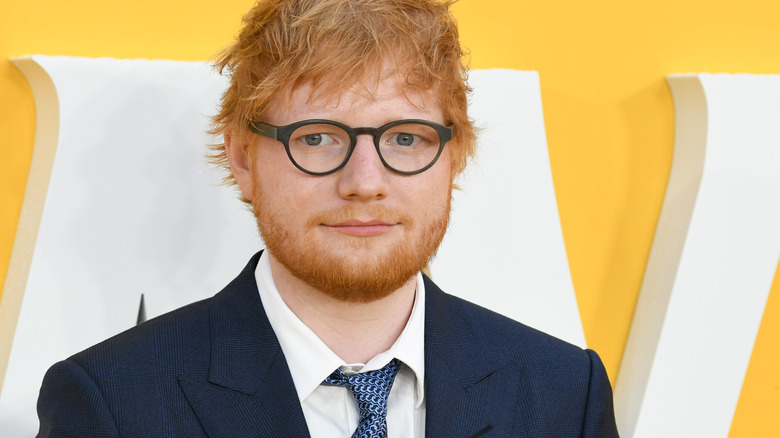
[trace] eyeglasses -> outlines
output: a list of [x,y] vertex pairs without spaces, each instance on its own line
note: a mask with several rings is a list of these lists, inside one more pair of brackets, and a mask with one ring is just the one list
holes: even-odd
[[320,176],[333,173],[345,166],[355,148],[358,135],[372,135],[375,147],[384,166],[394,172],[405,175],[419,174],[433,166],[441,154],[445,144],[452,139],[452,128],[431,121],[410,119],[392,122],[377,128],[364,127],[360,128],[351,128],[338,122],[327,120],[306,120],[283,126],[275,126],[261,122],[249,121],[248,128],[254,133],[280,141],[284,146],[291,162],[299,169],[307,174]]

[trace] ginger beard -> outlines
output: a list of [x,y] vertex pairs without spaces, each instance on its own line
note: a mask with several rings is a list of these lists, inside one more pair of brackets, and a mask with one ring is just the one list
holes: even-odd
[[[317,290],[333,298],[347,302],[369,302],[384,298],[400,288],[425,267],[434,256],[445,234],[449,221],[451,198],[451,188],[440,212],[423,221],[415,221],[409,215],[377,205],[356,207],[348,207],[314,213],[306,223],[305,230],[295,230],[279,219],[255,179],[253,210],[268,251],[293,275]],[[386,236],[363,237],[343,236],[343,247],[334,248],[318,239],[317,228],[323,223],[332,223],[357,217],[359,213],[368,213],[373,217],[389,223],[401,223],[404,235],[391,244],[379,244],[378,240]],[[369,252],[368,256],[354,256]]]

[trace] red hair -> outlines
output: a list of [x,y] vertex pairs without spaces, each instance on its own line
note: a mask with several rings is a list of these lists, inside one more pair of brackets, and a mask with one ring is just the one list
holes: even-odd
[[[461,172],[475,152],[476,139],[475,130],[467,112],[467,68],[463,62],[464,52],[460,45],[456,20],[449,11],[450,0],[261,0],[245,15],[243,27],[236,41],[219,55],[216,65],[220,73],[231,75],[230,84],[222,98],[220,112],[214,119],[212,134],[231,134],[245,150],[253,135],[245,126],[249,120],[261,120],[271,104],[277,104],[283,90],[291,90],[305,82],[313,84],[312,90],[334,96],[373,75],[378,79],[387,60],[394,61],[395,70],[402,75],[404,88],[433,91],[443,111],[445,124],[454,126],[453,140],[449,144],[453,177]],[[226,183],[236,184],[230,171],[224,144],[213,145],[212,161],[227,170]]]

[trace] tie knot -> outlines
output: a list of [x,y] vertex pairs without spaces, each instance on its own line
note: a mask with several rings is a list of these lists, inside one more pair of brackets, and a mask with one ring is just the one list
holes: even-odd
[[[338,368],[324,380],[325,384],[335,385],[348,388],[357,402],[360,417],[358,429],[352,437],[375,436],[386,436],[386,430],[387,400],[396,375],[400,368],[400,362],[394,358],[390,363],[380,369],[348,376]],[[364,435],[370,430],[371,435]],[[380,430],[384,429],[384,435]]]

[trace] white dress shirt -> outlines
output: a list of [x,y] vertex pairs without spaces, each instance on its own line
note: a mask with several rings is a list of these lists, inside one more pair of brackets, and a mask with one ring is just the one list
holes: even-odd
[[321,384],[337,367],[348,374],[370,371],[382,368],[395,357],[404,363],[396,377],[388,399],[388,438],[424,437],[425,425],[424,381],[424,311],[425,293],[422,275],[418,273],[415,299],[411,314],[403,331],[390,349],[375,356],[365,364],[357,363],[347,364],[328,348],[289,308],[280,296],[273,279],[267,250],[259,260],[255,273],[259,294],[270,323],[279,341],[289,367],[309,431],[313,438],[337,438],[350,437],[358,425],[359,417],[356,401],[347,388]]

